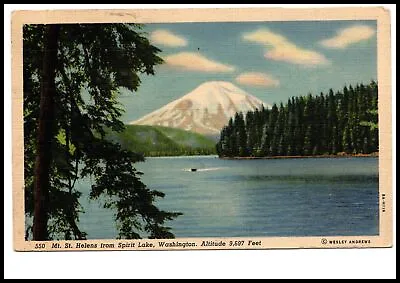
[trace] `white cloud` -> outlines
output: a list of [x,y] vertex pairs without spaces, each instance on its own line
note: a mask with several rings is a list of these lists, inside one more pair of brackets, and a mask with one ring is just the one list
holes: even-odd
[[219,62],[211,60],[200,54],[191,52],[182,52],[166,56],[163,58],[167,66],[190,71],[208,72],[221,73],[228,72],[232,72],[236,69],[232,66],[223,64]]
[[150,38],[153,44],[157,44],[166,46],[171,47],[183,47],[187,45],[187,40],[183,37],[177,35],[167,30],[156,30],[151,33]]
[[273,60],[308,66],[323,65],[327,65],[331,62],[322,54],[315,51],[302,48],[296,45],[283,36],[272,32],[268,29],[264,28],[243,35],[243,39],[250,42],[254,42],[265,46],[267,49],[263,57]]
[[279,80],[276,79],[269,75],[265,73],[253,72],[247,72],[239,75],[235,80],[239,83],[243,85],[246,85],[260,87],[275,87],[279,86]]
[[337,32],[336,36],[328,39],[323,40],[319,43],[323,46],[328,48],[343,49],[347,48],[348,46],[370,38],[375,34],[375,30],[369,26],[361,25],[357,25],[351,27],[345,28]]

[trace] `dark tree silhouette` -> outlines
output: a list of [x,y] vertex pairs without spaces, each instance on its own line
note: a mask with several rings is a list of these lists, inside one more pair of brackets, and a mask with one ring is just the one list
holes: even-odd
[[[81,194],[75,187],[77,179],[91,176],[93,181],[89,198],[104,200],[104,207],[114,209],[119,229],[119,238],[141,238],[141,233],[150,238],[169,238],[174,236],[164,224],[166,220],[171,220],[180,214],[159,210],[154,204],[155,198],[165,196],[162,192],[151,190],[140,181],[140,173],[133,166],[134,162],[144,161],[143,156],[122,148],[118,143],[113,143],[105,138],[105,133],[112,131],[120,132],[124,130],[124,125],[119,119],[123,110],[118,103],[118,94],[121,86],[135,92],[140,84],[139,74],[153,75],[155,65],[163,62],[157,55],[161,50],[151,45],[140,29],[140,25],[130,24],[57,24],[53,25],[25,25],[23,29],[24,97],[24,141],[25,211],[28,216],[33,217],[33,240],[45,240],[57,238],[72,239],[86,239],[86,233],[80,230],[78,224],[81,207],[79,201]],[[30,238],[30,230],[28,226],[26,238]]]

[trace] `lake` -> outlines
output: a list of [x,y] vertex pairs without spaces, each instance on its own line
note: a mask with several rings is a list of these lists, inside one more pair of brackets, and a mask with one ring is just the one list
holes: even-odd
[[[378,190],[378,158],[367,157],[347,158],[260,159],[254,160],[223,160],[213,156],[198,156],[194,157],[169,157],[147,158],[145,163],[139,163],[135,166],[144,173],[142,181],[151,188],[164,192],[166,198],[157,200],[157,205],[164,210],[182,212],[183,215],[168,223],[177,238],[184,237],[297,236],[379,235]],[[81,214],[80,228],[88,234],[88,239],[112,239],[117,235],[112,212],[99,206],[98,202],[87,200],[90,183],[81,181],[78,188],[83,191],[82,202],[87,213]],[[190,168],[197,168],[197,172],[191,172]]]

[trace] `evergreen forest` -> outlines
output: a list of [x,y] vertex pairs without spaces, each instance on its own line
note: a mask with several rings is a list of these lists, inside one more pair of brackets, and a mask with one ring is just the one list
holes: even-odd
[[306,96],[290,97],[286,104],[275,104],[269,109],[263,108],[245,113],[238,112],[221,131],[220,138],[216,146],[217,152],[220,157],[256,157],[289,156],[340,155],[370,154],[378,151],[378,83],[372,80],[368,85],[358,84],[354,87],[350,85],[337,92],[330,89],[328,93],[321,93],[315,96],[310,93]]

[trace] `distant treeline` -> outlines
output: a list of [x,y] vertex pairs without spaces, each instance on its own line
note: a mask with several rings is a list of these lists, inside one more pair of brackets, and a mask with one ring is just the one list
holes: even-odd
[[157,150],[150,150],[142,152],[141,152],[144,156],[149,157],[170,156],[184,156],[205,155],[213,155],[217,152],[215,152],[215,148],[197,148],[183,147],[179,147],[181,148],[163,149],[161,148]]
[[280,156],[319,155],[354,154],[367,154],[378,151],[378,115],[377,111],[378,97],[378,87],[376,82],[372,81],[369,85],[358,84],[354,87],[346,85],[343,90],[335,93],[331,88],[328,93],[315,96],[311,95],[288,98],[287,104],[273,105],[271,109],[263,109],[242,113],[237,113],[221,131],[220,139],[216,146],[217,152],[220,157],[245,157],[252,156],[257,157]]
[[215,141],[210,138],[204,136],[197,133],[187,131],[180,129],[157,126],[139,125],[125,125],[125,130],[119,133],[107,131],[107,135],[108,139],[121,145],[123,149],[125,149],[144,155],[145,157],[164,156],[200,155],[205,155],[216,154]]

